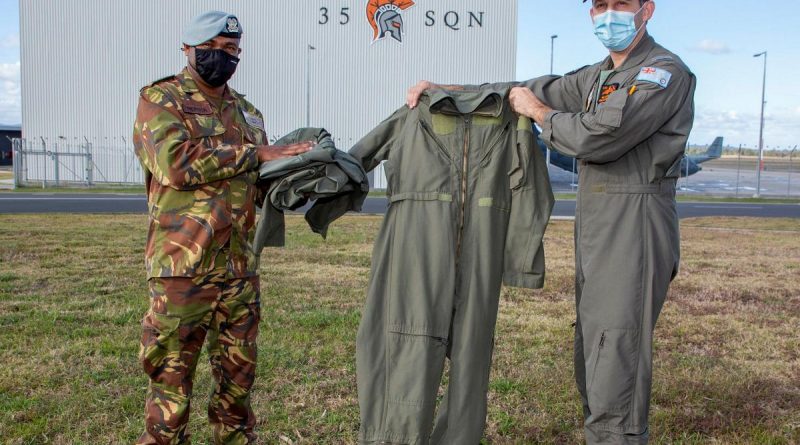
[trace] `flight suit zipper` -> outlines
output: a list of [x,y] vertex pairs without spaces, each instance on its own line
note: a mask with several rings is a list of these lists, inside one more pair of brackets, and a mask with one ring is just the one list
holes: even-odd
[[602,331],[600,339],[592,371],[591,380],[587,382],[589,386],[587,387],[591,390],[594,386],[597,370],[598,364],[599,366],[600,356],[604,347],[605,340],[606,336],[606,331]]
[[466,206],[467,180],[469,145],[471,120],[469,116],[465,116],[465,132],[462,156],[461,187],[460,202],[460,219],[456,252],[457,263],[460,259],[461,246],[463,241],[463,234],[466,217]]

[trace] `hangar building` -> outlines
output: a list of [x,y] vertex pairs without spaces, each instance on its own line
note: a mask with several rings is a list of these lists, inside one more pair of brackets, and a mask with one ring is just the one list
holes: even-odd
[[[152,81],[178,72],[185,64],[180,42],[183,28],[193,16],[213,8],[237,14],[244,30],[242,61],[231,83],[264,113],[267,133],[273,139],[305,125],[326,127],[345,150],[404,103],[405,90],[422,78],[447,83],[473,83],[514,79],[517,43],[517,1],[484,0],[177,0],[168,2],[161,0],[28,0],[20,1],[23,139],[17,147],[25,153],[18,176],[26,182],[97,183],[142,183],[142,174],[130,142],[139,89]],[[378,23],[372,18],[389,10],[391,19]],[[380,188],[382,175],[377,172],[374,184]]]

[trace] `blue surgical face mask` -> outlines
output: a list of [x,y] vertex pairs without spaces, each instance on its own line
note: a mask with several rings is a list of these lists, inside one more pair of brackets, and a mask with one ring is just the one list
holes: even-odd
[[609,10],[593,17],[594,29],[594,33],[605,47],[612,51],[618,52],[627,49],[631,44],[635,38],[639,30],[636,26],[635,21],[636,15],[642,10],[643,6],[636,13],[621,11]]

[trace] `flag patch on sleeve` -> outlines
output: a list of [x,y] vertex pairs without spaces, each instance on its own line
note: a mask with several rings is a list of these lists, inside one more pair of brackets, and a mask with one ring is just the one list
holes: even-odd
[[667,88],[670,82],[672,74],[666,70],[654,67],[642,67],[636,79],[638,81],[653,83],[663,88]]

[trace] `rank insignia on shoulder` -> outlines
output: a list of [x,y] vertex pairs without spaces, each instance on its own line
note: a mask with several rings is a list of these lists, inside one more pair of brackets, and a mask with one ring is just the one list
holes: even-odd
[[158,79],[150,83],[148,86],[152,86],[162,82],[171,80],[175,79],[176,76],[173,74],[174,75],[169,75]]
[[652,58],[650,61],[651,63],[661,61],[672,61],[675,59],[671,56],[667,55],[660,55],[662,56],[657,56]]
[[668,71],[660,68],[652,67],[642,67],[636,79],[638,81],[653,83],[664,89],[668,87],[672,74]]

